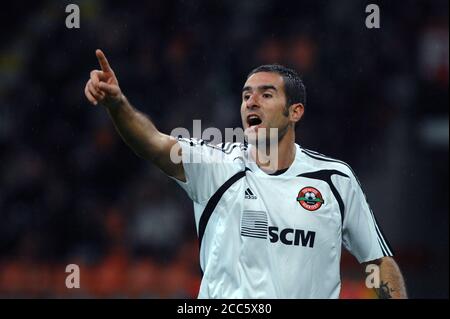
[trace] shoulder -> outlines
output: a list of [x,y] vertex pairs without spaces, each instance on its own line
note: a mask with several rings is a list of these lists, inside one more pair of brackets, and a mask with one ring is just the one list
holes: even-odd
[[229,142],[217,144],[214,144],[206,142],[206,146],[218,151],[222,152],[226,154],[232,154],[236,153],[245,152],[247,149],[247,145],[243,143],[233,143]]
[[219,156],[224,159],[230,158],[234,158],[238,156],[242,156],[247,150],[247,145],[244,143],[229,143],[231,142],[216,144],[212,143],[208,141],[196,138],[178,138],[178,141],[184,145],[196,149],[200,150],[204,154],[215,156]]
[[355,173],[349,164],[343,161],[323,154],[315,151],[300,147],[300,151],[303,158],[307,163],[311,169],[316,170],[335,170],[347,176],[353,180],[358,180]]

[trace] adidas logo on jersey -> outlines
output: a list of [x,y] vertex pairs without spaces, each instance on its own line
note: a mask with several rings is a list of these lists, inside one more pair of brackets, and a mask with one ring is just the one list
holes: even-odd
[[257,199],[257,196],[253,194],[253,192],[249,189],[251,188],[247,188],[245,192],[245,199]]

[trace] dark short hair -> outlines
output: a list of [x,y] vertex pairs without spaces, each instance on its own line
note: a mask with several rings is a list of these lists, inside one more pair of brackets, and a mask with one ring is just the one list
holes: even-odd
[[301,78],[297,72],[284,66],[276,64],[272,64],[268,65],[263,65],[258,67],[254,69],[248,74],[247,79],[252,75],[256,73],[264,72],[276,73],[283,77],[284,84],[287,103],[286,107],[288,108],[291,105],[297,103],[302,103],[305,107],[306,101],[306,89],[304,84]]

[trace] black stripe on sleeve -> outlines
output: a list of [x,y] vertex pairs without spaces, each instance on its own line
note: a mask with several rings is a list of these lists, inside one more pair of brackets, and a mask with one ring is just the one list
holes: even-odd
[[383,256],[387,257],[385,256],[388,256],[388,254],[385,249],[382,243],[381,242],[379,237],[377,237],[377,240],[381,248],[383,255]]
[[380,241],[383,243],[382,247],[384,246],[387,252],[385,256],[393,256],[394,254],[394,252],[388,241],[385,239],[386,237],[383,232],[381,228],[378,225],[378,223],[372,209],[369,207],[373,221],[374,222],[376,231],[379,237],[380,237]]
[[367,197],[363,190],[362,186],[357,176],[351,167],[346,163],[342,161],[335,159],[330,158],[320,153],[305,149],[302,149],[302,152],[306,155],[317,160],[329,162],[338,163],[346,166],[352,173],[359,186],[360,187],[370,211],[374,224],[381,248],[383,252],[387,251],[386,256],[393,255],[395,254],[383,231],[379,226],[374,214],[368,202]]

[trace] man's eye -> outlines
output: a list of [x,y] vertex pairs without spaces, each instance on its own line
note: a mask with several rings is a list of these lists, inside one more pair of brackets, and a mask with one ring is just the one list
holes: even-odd
[[271,95],[272,94],[267,93],[263,94],[263,97],[266,98],[270,98],[273,96]]
[[247,100],[250,98],[250,95],[244,95],[243,99],[246,101]]

